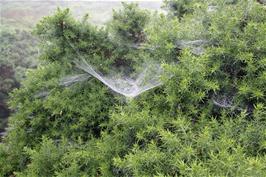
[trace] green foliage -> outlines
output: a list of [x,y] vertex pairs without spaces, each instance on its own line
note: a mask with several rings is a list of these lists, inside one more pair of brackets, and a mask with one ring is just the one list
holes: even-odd
[[[200,6],[191,6],[192,11],[181,16],[179,20],[154,13],[154,18],[144,28],[146,39],[142,45],[158,47],[152,50],[123,48],[116,48],[124,45],[119,42],[114,42],[112,36],[118,34],[104,29],[99,29],[84,22],[77,22],[70,15],[68,10],[58,10],[56,14],[42,20],[37,27],[36,32],[42,39],[45,51],[41,57],[45,63],[36,69],[30,71],[21,88],[12,92],[11,108],[18,110],[11,117],[8,133],[0,147],[0,175],[5,176],[14,174],[21,176],[177,176],[265,176],[266,152],[266,136],[265,77],[265,72],[266,12],[264,6],[258,3],[249,1],[249,4],[239,1],[232,3],[212,2],[218,11],[207,12],[208,3],[198,1]],[[120,68],[115,64],[126,56],[131,56],[135,59],[143,57],[147,60],[168,61],[163,65],[165,73],[162,77],[164,85],[125,102],[120,97],[113,94],[102,84],[95,79],[75,84],[67,88],[59,85],[59,80],[64,76],[78,72],[73,65],[73,57],[77,55],[76,50],[97,67],[108,72],[109,67]],[[178,48],[177,41],[203,39],[208,41],[202,55],[193,54],[193,47]],[[119,17],[124,15],[133,5],[126,5],[125,9],[114,13]],[[109,24],[117,23],[116,19]],[[196,19],[200,21],[192,23]],[[134,15],[132,20],[136,20]]]
[[[220,11],[214,15],[210,19],[211,40],[217,41],[217,47],[213,47],[209,49],[208,53],[210,60],[209,67],[213,68],[213,69],[209,77],[215,79],[219,84],[219,94],[227,95],[228,97],[232,96],[234,97],[233,101],[238,109],[247,109],[248,114],[252,112],[256,104],[265,102],[265,77],[263,76],[265,71],[265,65],[263,63],[265,59],[265,47],[266,37],[265,24],[266,14],[264,8],[257,4],[252,4],[238,3],[237,5],[231,6],[227,6],[225,11]],[[230,18],[225,19],[228,15]]]
[[29,155],[32,162],[24,173],[18,173],[15,175],[20,177],[27,176],[39,176],[41,177],[52,176],[54,172],[54,168],[57,166],[55,164],[58,162],[65,152],[65,144],[62,144],[62,146],[58,147],[54,144],[52,140],[45,138],[43,138],[39,148],[33,149],[25,148],[25,152]]
[[172,1],[166,0],[164,2],[164,6],[168,11],[170,16],[175,16],[179,18],[180,19],[186,14],[194,12],[193,11],[193,3],[197,2],[198,1],[190,0],[176,0]]
[[[106,60],[110,54],[113,48],[108,40],[107,35],[104,31],[93,26],[87,23],[85,17],[83,21],[79,22],[76,21],[72,18],[68,9],[63,11],[63,10],[58,9],[56,14],[52,17],[49,16],[42,19],[37,25],[35,32],[42,40],[42,46],[44,49],[43,55],[39,59],[46,61],[59,61],[60,63],[69,65],[78,54],[82,55],[86,54],[91,64],[98,67],[100,62],[103,68],[107,66],[112,62],[112,58]],[[71,47],[72,44],[75,48]],[[78,53],[75,51],[77,49]]]
[[147,10],[139,9],[138,4],[132,3],[126,3],[122,2],[122,8],[118,10],[113,10],[113,18],[106,26],[108,32],[109,30],[109,36],[112,40],[112,43],[115,47],[111,57],[116,58],[114,64],[115,66],[124,71],[123,72],[129,73],[133,70],[137,69],[137,66],[141,64],[145,59],[150,57],[147,53],[140,50],[137,50],[139,46],[146,41],[146,36],[144,30],[148,23],[150,18],[149,14]]
[[122,10],[115,11],[114,9],[113,14],[113,19],[109,26],[110,29],[114,34],[117,37],[126,42],[135,43],[139,43],[144,41],[145,37],[143,29],[148,22],[149,18],[149,13],[145,10],[140,9],[137,4],[131,3],[132,4],[122,3],[123,7]]

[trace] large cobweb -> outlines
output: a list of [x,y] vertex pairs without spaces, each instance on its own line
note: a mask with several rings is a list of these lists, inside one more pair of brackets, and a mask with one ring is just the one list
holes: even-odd
[[[140,72],[135,74],[134,77],[130,77],[124,74],[118,73],[107,74],[103,74],[100,72],[83,57],[74,46],[70,42],[70,46],[76,51],[78,58],[74,60],[75,66],[79,69],[85,73],[81,74],[70,76],[65,77],[61,79],[60,84],[64,86],[69,86],[75,83],[87,80],[91,77],[95,78],[101,82],[113,91],[119,94],[129,98],[133,98],[145,92],[161,85],[162,85],[161,77],[164,72],[161,64],[153,60],[143,64],[140,68]],[[186,48],[191,48],[191,52],[198,56],[204,52],[203,46],[208,42],[204,40],[197,40],[187,41],[181,40],[183,41],[177,41],[176,46],[181,49]]]
[[[124,74],[120,73],[103,74],[99,71],[85,59],[71,43],[69,43],[72,48],[76,51],[78,57],[74,61],[76,68],[77,68],[84,72],[84,74],[79,74],[65,77],[61,79],[60,84],[64,86],[69,86],[75,83],[85,81],[92,77],[96,78],[113,91],[119,94],[129,98],[133,98],[145,92],[161,85],[162,85],[161,77],[164,72],[161,63],[155,62],[157,61],[152,60],[143,64],[140,68],[141,68],[139,73],[134,74],[134,77],[131,77]],[[204,51],[204,46],[209,42],[205,40],[181,40],[176,42],[176,47],[181,49],[186,48],[190,48],[192,53],[196,55],[201,55]],[[140,46],[141,50],[144,48]],[[136,46],[131,46],[134,48]],[[156,46],[155,48],[161,46]]]
[[[144,92],[156,87],[162,84],[160,77],[163,71],[160,65],[158,64],[154,64],[154,63],[149,66],[142,72],[138,74],[135,78],[131,78],[126,76],[121,76],[120,74],[108,75],[104,75],[99,72],[96,71],[86,60],[82,59],[83,60],[79,60],[75,61],[76,66],[80,69],[94,77],[100,81],[108,87],[115,92],[125,96],[128,97],[132,98],[137,96]],[[149,67],[153,67],[152,69]]]

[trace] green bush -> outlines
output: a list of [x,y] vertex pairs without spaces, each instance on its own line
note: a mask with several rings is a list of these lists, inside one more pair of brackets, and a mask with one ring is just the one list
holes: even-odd
[[148,22],[149,18],[149,14],[148,11],[138,8],[138,5],[133,3],[129,4],[122,2],[123,8],[122,10],[115,11],[114,9],[113,14],[113,19],[109,25],[109,28],[117,38],[119,41],[119,39],[123,41],[125,44],[125,42],[136,43],[143,42],[145,38],[145,35],[143,29]]
[[[207,13],[208,4],[198,1],[198,5],[191,7],[192,11],[178,19],[154,13],[151,22],[143,27],[146,37],[143,43],[147,46],[158,46],[155,50],[123,48],[123,52],[114,49],[124,40],[114,42],[111,36],[118,34],[107,29],[99,29],[84,22],[77,22],[70,15],[68,10],[58,10],[56,14],[45,18],[38,24],[36,32],[42,39],[44,52],[41,58],[45,64],[29,72],[21,88],[14,91],[10,102],[11,108],[18,110],[10,117],[9,131],[0,147],[0,175],[7,176],[14,174],[20,176],[176,176],[266,176],[266,134],[265,79],[266,14],[265,7],[254,1],[237,1],[233,3],[211,3],[218,10]],[[120,71],[116,63],[123,55],[134,56],[134,52],[139,51],[135,59],[142,56],[147,60],[166,61],[163,65],[165,73],[162,77],[164,84],[131,100],[126,100],[110,91],[101,83],[95,79],[77,83],[69,87],[64,87],[59,84],[61,78],[70,74],[81,73],[75,67],[73,61],[77,53],[70,44],[74,46],[88,61],[103,71],[107,71],[112,67]],[[193,47],[179,48],[178,40],[208,40],[205,45],[203,54],[196,54]],[[117,15],[123,15],[129,6],[125,6]],[[202,18],[195,24],[192,19],[199,19],[200,13]],[[118,22],[114,19],[110,24]],[[135,12],[142,14],[140,9]]]

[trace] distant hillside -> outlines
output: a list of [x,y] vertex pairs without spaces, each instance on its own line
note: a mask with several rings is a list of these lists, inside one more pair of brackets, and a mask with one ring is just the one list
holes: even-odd
[[[102,24],[111,18],[112,13],[112,9],[116,9],[121,7],[121,1],[115,1],[114,2],[108,1],[97,2],[81,1],[75,1],[77,2],[69,1],[11,1],[0,1],[1,7],[1,24],[7,24],[30,28],[39,20],[44,16],[51,15],[57,7],[66,8],[70,8],[73,14],[78,18],[83,16],[84,14],[89,13],[91,18],[91,22],[95,24]],[[140,7],[149,9],[154,10],[160,10],[161,5],[161,1],[150,1],[148,2],[137,2],[140,6]]]

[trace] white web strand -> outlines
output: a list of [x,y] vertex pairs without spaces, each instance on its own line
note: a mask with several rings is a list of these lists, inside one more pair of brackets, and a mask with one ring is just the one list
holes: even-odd
[[233,105],[233,96],[221,95],[214,95],[212,98],[212,100],[214,104],[215,105],[222,108],[231,108],[235,107]]
[[65,77],[61,79],[59,85],[67,87],[75,83],[83,81],[88,80],[91,76],[87,74],[77,74],[79,75],[69,76]]
[[[163,72],[163,70],[160,64],[154,61],[150,61],[150,63],[146,63],[146,66],[143,67],[143,72],[139,73],[134,79],[127,76],[122,76],[118,74],[113,75],[109,74],[110,75],[104,75],[94,69],[94,67],[88,63],[85,59],[73,45],[68,41],[69,45],[75,50],[79,58],[74,61],[76,67],[82,70],[88,74],[94,77],[100,81],[105,85],[115,92],[125,96],[126,97],[133,98],[149,90],[162,85],[160,78]],[[191,48],[192,53],[197,54],[195,55],[200,55],[204,52],[202,47],[209,43],[205,40],[195,40],[189,41],[181,40],[176,42],[176,47],[183,49],[184,48]],[[87,79],[86,76],[82,75],[78,76],[73,76],[65,78],[61,81],[61,84],[67,86],[79,81],[83,81]],[[143,46],[134,46],[140,48]]]
[[[80,59],[75,60],[76,67],[82,70],[87,73],[86,75],[82,74],[73,76],[69,76],[61,80],[60,85],[67,86],[72,85],[72,84],[80,81],[84,81],[88,79],[88,74],[100,81],[108,87],[115,92],[125,96],[126,97],[133,98],[149,90],[162,85],[160,78],[163,72],[161,65],[155,62],[146,64],[143,68],[143,72],[139,73],[135,79],[126,76],[122,76],[118,74],[114,75],[104,75],[94,69],[94,67],[89,64],[79,53],[71,43],[69,43],[72,48],[76,51]],[[187,41],[182,40],[177,42],[176,41],[176,46],[180,48],[185,48],[189,47],[192,48],[192,52],[200,56],[203,52],[203,46],[209,42],[205,40],[201,40]]]
[[[75,50],[79,58],[79,59],[74,60],[76,67],[87,73],[100,81],[105,85],[115,92],[129,98],[133,98],[149,90],[162,85],[160,78],[163,72],[163,70],[160,64],[154,62],[146,63],[144,67],[143,72],[139,73],[134,79],[126,76],[122,76],[118,74],[114,74],[104,75],[94,69],[94,67],[88,63],[85,59],[73,45],[69,42],[68,42],[71,47]],[[61,80],[60,85],[67,86],[72,85],[72,84],[80,81],[84,81],[88,79],[85,74],[80,74],[82,75],[78,75],[66,77]]]
[[[133,98],[139,95],[144,92],[156,87],[162,84],[161,80],[160,82],[160,77],[162,73],[162,68],[158,65],[152,65],[156,67],[157,68],[153,68],[157,72],[153,73],[148,73],[148,70],[146,69],[141,73],[134,79],[128,77],[124,77],[124,78],[118,75],[117,76],[113,75],[110,75],[104,76],[100,73],[95,71],[93,68],[86,60],[82,59],[82,60],[75,61],[76,66],[80,69],[91,75],[100,81],[107,86],[112,90],[120,94],[130,98]],[[144,78],[147,77],[152,74],[151,78]]]

